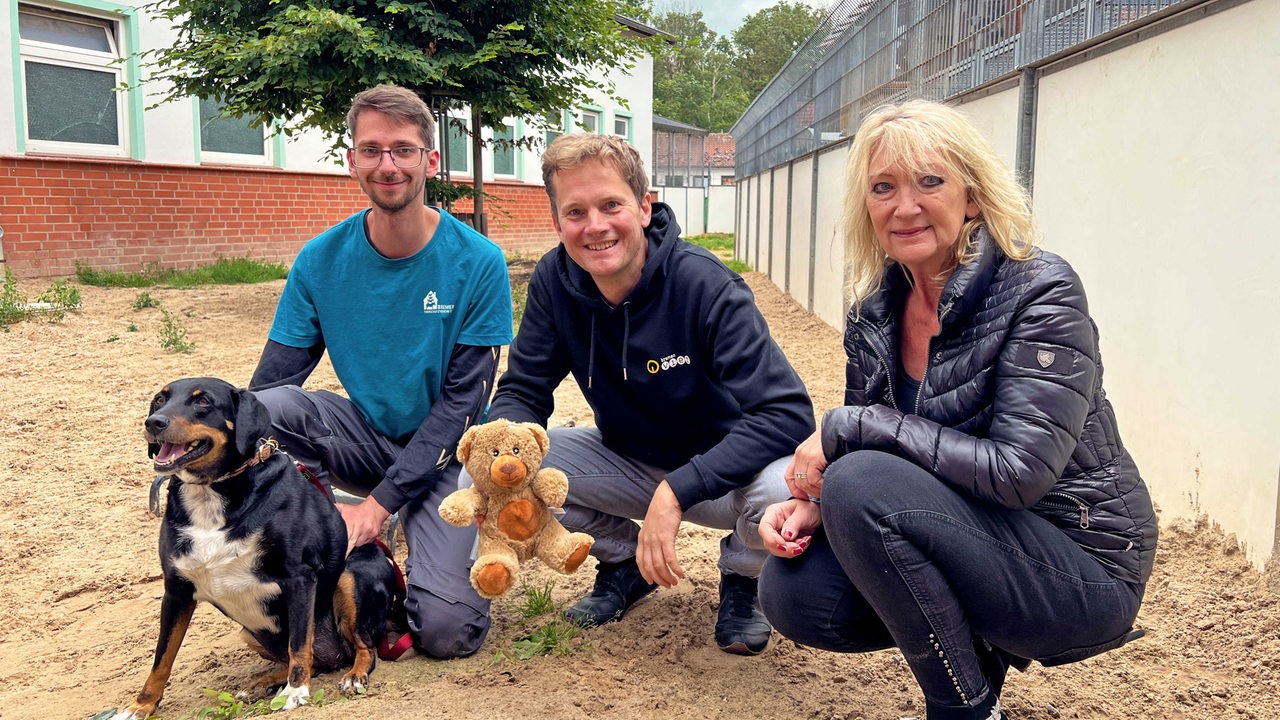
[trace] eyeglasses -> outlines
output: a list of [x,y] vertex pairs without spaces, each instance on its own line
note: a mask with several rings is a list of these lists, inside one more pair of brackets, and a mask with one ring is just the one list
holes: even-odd
[[361,146],[352,149],[352,163],[355,167],[365,169],[375,168],[380,166],[383,153],[389,154],[395,166],[402,168],[413,168],[421,165],[424,155],[428,148],[422,147],[404,146],[387,149],[382,149],[372,146]]

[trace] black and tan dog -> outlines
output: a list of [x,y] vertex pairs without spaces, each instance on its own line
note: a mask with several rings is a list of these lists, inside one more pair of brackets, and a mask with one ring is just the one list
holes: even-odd
[[375,646],[385,633],[389,616],[402,598],[393,566],[375,545],[360,546],[344,559],[347,542],[345,524],[328,496],[307,482],[288,456],[273,449],[268,411],[252,394],[215,378],[192,378],[169,383],[153,398],[144,429],[156,472],[171,474],[159,548],[164,580],[159,636],[153,667],[137,700],[114,718],[141,720],[156,711],[198,600],[209,602],[244,628],[240,636],[263,657],[287,665],[263,674],[248,687],[250,692],[279,687],[287,710],[307,702],[312,673],[353,666],[338,685],[343,692],[362,691],[376,662]]

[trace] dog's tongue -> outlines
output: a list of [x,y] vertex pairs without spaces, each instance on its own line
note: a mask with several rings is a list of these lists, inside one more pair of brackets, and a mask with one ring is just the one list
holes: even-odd
[[153,460],[157,464],[167,465],[174,462],[184,454],[185,446],[167,442],[163,442],[159,451]]

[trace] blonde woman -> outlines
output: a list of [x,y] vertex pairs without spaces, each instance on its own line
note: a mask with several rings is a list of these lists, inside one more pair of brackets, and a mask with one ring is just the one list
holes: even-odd
[[850,150],[845,233],[853,257],[854,293],[844,343],[848,357],[845,405],[826,412],[820,430],[802,443],[784,474],[794,498],[769,507],[761,524],[761,536],[772,555],[760,579],[760,604],[777,630],[800,643],[843,653],[897,647],[902,651],[923,692],[929,720],[1004,717],[998,698],[1008,666],[1036,659],[1047,665],[1070,662],[1119,646],[1128,639],[1154,560],[1157,526],[1148,492],[1118,434],[1114,413],[1103,392],[1098,337],[1079,278],[1062,258],[1037,248],[1028,198],[1008,169],[964,116],[944,104],[914,101],[874,111],[863,123]]

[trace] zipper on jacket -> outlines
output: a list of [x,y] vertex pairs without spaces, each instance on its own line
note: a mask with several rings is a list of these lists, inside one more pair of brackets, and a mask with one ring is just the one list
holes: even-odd
[[[1049,491],[1044,497],[1041,502],[1049,506],[1061,509],[1077,509],[1079,514],[1079,526],[1083,529],[1088,529],[1090,524],[1089,513],[1089,507],[1081,500],[1067,493],[1059,491]],[[1053,502],[1059,499],[1062,501]]]
[[864,329],[857,331],[859,340],[861,340],[873,351],[886,373],[886,377],[888,386],[888,396],[891,407],[898,409],[896,403],[896,396],[893,383],[894,372],[889,366],[887,361],[878,348],[871,340],[865,337],[868,328],[874,328],[880,335],[887,346],[887,340],[878,326],[864,325]]

